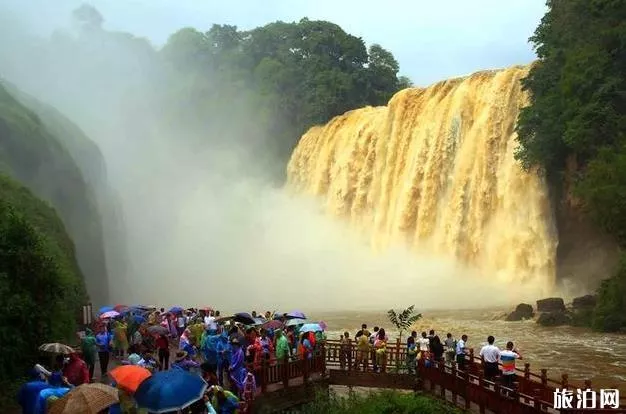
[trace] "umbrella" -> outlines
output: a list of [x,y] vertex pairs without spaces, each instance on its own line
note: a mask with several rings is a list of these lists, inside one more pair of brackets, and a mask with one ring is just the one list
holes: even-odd
[[134,393],[143,381],[152,375],[150,371],[142,367],[134,365],[123,365],[115,368],[108,373],[114,380],[118,386],[132,393]]
[[182,313],[184,309],[183,308],[178,306],[175,306],[169,309],[169,313]]
[[108,311],[100,315],[101,320],[102,319],[115,318],[121,315],[120,314],[120,313],[116,311],[112,310],[114,311]]
[[119,402],[118,390],[108,385],[97,383],[92,383],[88,384],[83,384],[73,389],[64,396],[52,403],[48,411],[49,414],[73,414],[77,413],[86,414],[96,414],[109,407]]
[[300,311],[293,311],[286,314],[286,318],[291,319],[295,318],[302,319],[306,319],[306,317],[304,313]]
[[224,316],[226,317],[221,317],[216,319],[215,322],[221,324],[222,324],[235,318],[233,317],[235,316]]
[[321,326],[317,323],[307,323],[303,325],[302,325],[299,330],[301,332],[322,332],[323,330]]
[[285,326],[294,326],[304,324],[308,322],[304,319],[294,319],[296,318],[288,320],[285,324]]
[[98,313],[101,314],[114,310],[115,309],[111,306],[105,306],[100,308]]
[[268,329],[279,329],[283,327],[283,323],[277,320],[270,320],[272,321],[265,322],[262,326],[263,328]]
[[138,324],[142,324],[146,322],[147,321],[146,318],[140,315],[133,315],[131,319],[133,321]]
[[328,326],[325,321],[321,321],[320,320],[319,325],[325,332],[327,330]]
[[169,331],[167,328],[160,325],[153,325],[149,327],[148,326],[147,330],[150,334],[154,335],[158,334],[162,334],[166,335],[170,332]]
[[114,306],[113,310],[114,310],[121,313],[124,310],[129,309],[129,307],[125,305],[118,304]]
[[263,318],[262,318],[256,317],[258,318],[253,318],[254,322],[253,325],[262,325],[267,321]]
[[234,322],[239,322],[244,324],[245,325],[251,325],[255,323],[254,319],[249,313],[241,312],[239,313],[235,313],[233,317]]
[[208,385],[200,376],[181,370],[170,370],[157,372],[142,382],[137,389],[134,395],[135,400],[140,408],[145,408],[149,411],[155,413],[162,413],[179,410],[184,408],[203,398],[204,393]]
[[144,305],[132,305],[129,307],[133,309],[144,310],[144,311],[147,310],[153,309],[152,307]]
[[68,355],[76,352],[72,347],[59,343],[47,343],[40,346],[39,349],[41,351],[57,354],[64,354]]
[[276,311],[273,315],[273,319],[275,320],[279,320],[283,318],[285,314],[281,313],[276,313]]

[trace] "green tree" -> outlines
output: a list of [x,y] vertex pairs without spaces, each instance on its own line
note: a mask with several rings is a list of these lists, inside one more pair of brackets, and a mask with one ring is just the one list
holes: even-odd
[[[525,168],[537,166],[545,171],[553,184],[560,188],[568,159],[576,160],[577,167],[574,191],[584,203],[586,211],[601,227],[614,236],[623,247],[626,243],[626,116],[626,3],[618,0],[549,0],[549,9],[531,39],[539,57],[522,86],[531,93],[531,104],[520,112],[517,129],[520,146],[516,156]],[[626,300],[615,300],[615,294],[624,295],[623,291],[609,289],[621,285],[621,268],[612,281],[606,282],[600,290],[594,325],[599,328],[615,330],[626,326],[620,315],[626,313]],[[612,321],[603,324],[599,320]]]
[[400,341],[402,340],[402,333],[409,328],[422,317],[421,313],[419,314],[415,314],[414,305],[412,305],[405,309],[400,312],[396,312],[395,310],[391,309],[387,312],[388,319],[392,325],[398,329]]

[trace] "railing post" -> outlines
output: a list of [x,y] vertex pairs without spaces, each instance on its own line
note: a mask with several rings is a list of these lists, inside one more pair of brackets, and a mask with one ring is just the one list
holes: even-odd
[[395,362],[396,366],[398,366],[399,363],[400,365],[400,348],[401,344],[400,339],[398,336],[396,339]]
[[561,386],[563,389],[567,389],[569,387],[568,380],[568,374],[563,373],[562,376]]
[[457,374],[457,366],[456,361],[452,360],[452,370],[453,388],[451,391],[452,393],[452,397],[453,403],[456,407],[457,403],[457,381],[458,383]]
[[467,373],[476,371],[475,370],[474,368],[475,360],[474,349],[472,348],[470,348],[469,353],[469,363],[466,369]]
[[[479,372],[478,375],[478,386],[481,390],[481,394],[482,393],[484,392],[483,388],[487,387],[484,383],[484,379],[483,372]],[[485,414],[485,407],[484,400],[481,398],[478,404],[479,406],[479,410],[480,414]],[[482,362],[484,365],[484,358],[481,357]]]
[[307,383],[309,376],[309,360],[308,356],[304,356],[301,361],[301,366],[303,377],[303,383]]
[[326,348],[325,344],[322,344],[321,349],[322,358],[321,363],[322,364],[321,369],[322,375],[325,376],[326,374]]
[[261,391],[263,394],[267,392],[268,374],[268,363],[267,359],[263,358],[262,360],[261,367]]
[[591,390],[592,388],[592,384],[591,380],[586,380],[584,381],[585,389]]
[[289,361],[289,357],[286,355],[283,359],[283,364],[282,362],[283,367],[282,372],[282,378],[283,386],[285,389],[288,388],[289,384],[289,366],[290,362]]
[[464,398],[465,404],[465,410],[469,411],[469,410],[471,406],[471,402],[469,398],[470,389],[469,384],[470,386],[470,375],[469,370],[466,370],[463,375],[463,378],[465,382]]
[[524,379],[526,380],[530,380],[530,363],[525,363],[524,366]]
[[440,376],[442,380],[440,384],[440,390],[441,398],[445,400],[446,398],[446,392],[445,394],[446,389],[444,385],[446,381],[445,380],[446,373],[445,368],[445,363],[441,363],[437,366],[439,366],[440,372]]

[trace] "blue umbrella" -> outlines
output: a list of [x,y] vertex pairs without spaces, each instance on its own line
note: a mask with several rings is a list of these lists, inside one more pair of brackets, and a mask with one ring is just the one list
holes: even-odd
[[146,322],[147,321],[146,318],[140,315],[133,315],[132,318],[133,321],[138,324],[142,324]]
[[325,330],[317,323],[307,323],[303,325],[302,325],[300,329],[298,330],[301,332],[321,332]]
[[183,312],[183,308],[178,306],[175,306],[169,309],[170,314],[171,313],[179,313]]
[[198,400],[202,399],[208,385],[200,376],[181,370],[159,371],[143,381],[138,388],[134,395],[135,400],[140,408],[144,408],[153,413],[162,413],[184,409]]
[[110,306],[105,306],[100,308],[98,314],[102,314],[107,312],[115,310],[114,309],[114,307]]

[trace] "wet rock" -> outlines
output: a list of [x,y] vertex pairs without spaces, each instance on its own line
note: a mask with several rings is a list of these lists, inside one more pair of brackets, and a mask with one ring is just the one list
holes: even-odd
[[508,315],[506,317],[505,321],[520,321],[526,319],[530,319],[534,316],[533,307],[528,304],[522,303],[517,305],[516,309]]
[[572,306],[573,309],[587,309],[595,307],[596,303],[596,299],[597,299],[595,295],[583,295],[585,296],[578,297],[573,299]]
[[564,302],[562,298],[553,297],[555,298],[548,298],[539,300],[536,302],[537,306],[537,312],[563,312],[566,310]]
[[572,323],[571,317],[569,313],[565,311],[554,311],[552,312],[545,312],[540,314],[537,323],[543,326],[553,326],[568,325]]

